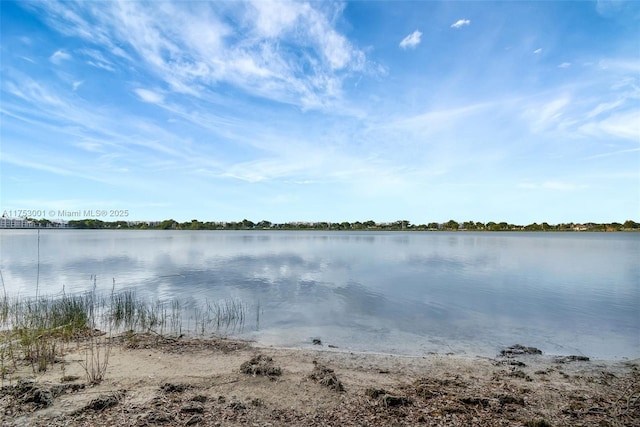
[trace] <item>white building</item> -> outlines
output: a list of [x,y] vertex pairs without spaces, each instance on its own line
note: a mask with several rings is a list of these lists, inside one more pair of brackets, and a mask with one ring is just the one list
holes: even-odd
[[0,217],[0,228],[36,228],[37,226],[35,223],[29,220],[21,218],[14,218]]
[[2,216],[0,219],[0,229],[14,228],[14,229],[37,228],[69,228],[68,222],[62,220],[58,220],[50,221],[45,224],[39,224],[36,222],[23,218],[14,218]]

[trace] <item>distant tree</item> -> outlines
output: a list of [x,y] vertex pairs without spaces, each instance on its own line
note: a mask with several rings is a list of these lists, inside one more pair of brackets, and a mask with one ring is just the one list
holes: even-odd
[[178,224],[175,220],[171,219],[169,219],[161,222],[158,227],[160,229],[166,230],[169,229],[174,229],[176,228]]
[[34,222],[39,226],[37,227],[48,227],[52,225],[52,223],[50,220],[43,218],[44,219],[36,220],[31,220]]
[[243,219],[242,224],[242,228],[247,229],[251,229],[255,228],[255,224],[251,221],[246,219]]
[[396,230],[405,230],[409,228],[409,224],[410,224],[408,220],[400,220],[393,222],[390,226],[391,229]]
[[268,229],[272,227],[272,223],[271,222],[266,220],[262,220],[255,226],[258,228],[264,229]]
[[467,221],[462,224],[462,228],[466,229],[467,230],[475,230],[476,228],[476,226],[474,222],[472,221]]
[[607,231],[619,231],[623,228],[623,224],[621,224],[617,222],[612,222],[614,223],[610,223],[606,228]]
[[459,226],[459,223],[454,220],[450,220],[445,224],[445,228],[449,230],[458,230]]

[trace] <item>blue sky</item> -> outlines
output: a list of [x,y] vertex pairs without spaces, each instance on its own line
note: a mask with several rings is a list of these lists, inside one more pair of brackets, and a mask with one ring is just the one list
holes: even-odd
[[360,1],[356,2],[137,2],[1,2],[1,185],[0,208],[54,210],[127,209],[129,220],[238,220],[305,221],[408,220],[415,224],[448,219],[518,223],[640,220],[640,2],[605,1],[511,2]]

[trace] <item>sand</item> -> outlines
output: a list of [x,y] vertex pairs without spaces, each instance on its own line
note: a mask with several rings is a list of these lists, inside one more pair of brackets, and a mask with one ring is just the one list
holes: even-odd
[[[0,399],[0,425],[5,426],[136,426],[173,425],[218,426],[521,426],[640,426],[640,360],[592,361],[538,354],[513,354],[491,358],[436,354],[419,357],[354,353],[320,344],[311,349],[264,348],[248,342],[217,339],[168,338],[152,334],[135,334],[108,339],[109,356],[105,377],[99,384],[89,385],[83,367],[90,341],[66,346],[64,357],[45,372],[34,375],[30,367],[25,365],[4,376]],[[100,349],[103,360],[107,350],[103,345]]]

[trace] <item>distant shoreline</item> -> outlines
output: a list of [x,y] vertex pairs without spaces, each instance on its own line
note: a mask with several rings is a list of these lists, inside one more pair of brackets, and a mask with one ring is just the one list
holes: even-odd
[[181,222],[171,219],[160,221],[104,221],[99,219],[89,218],[68,221],[26,218],[9,218],[1,217],[0,222],[0,229],[123,229],[146,230],[203,230],[276,231],[415,231],[436,232],[441,231],[474,232],[640,232],[640,223],[630,220],[624,222],[598,223],[591,222],[550,224],[546,222],[521,225],[490,221],[485,223],[471,221],[459,222],[452,220],[442,223],[434,222],[419,224],[413,224],[406,220],[390,222],[359,221],[329,222],[325,221],[313,222],[295,222],[275,223],[265,220],[256,223],[246,219],[239,221],[204,221],[194,220]]

